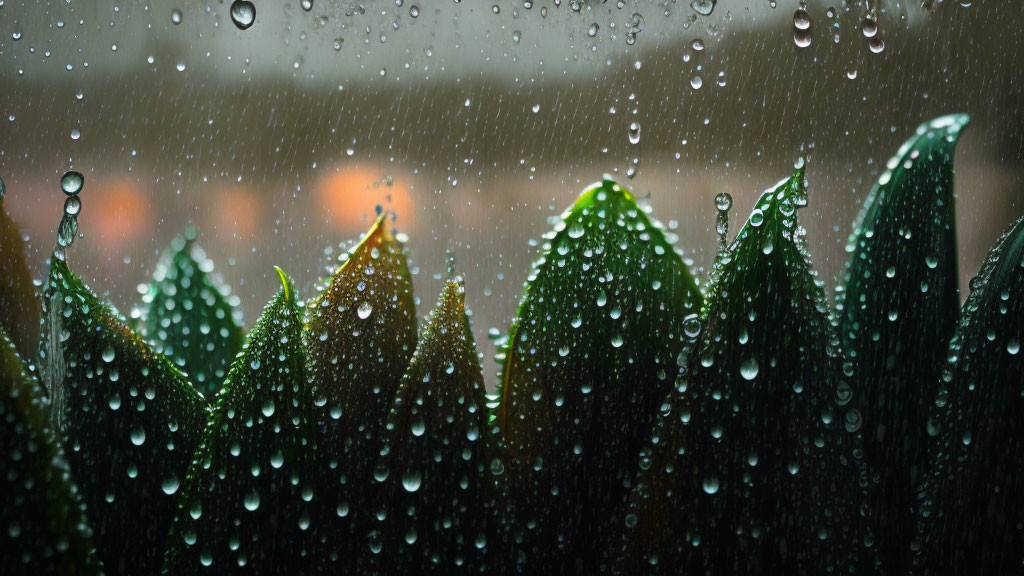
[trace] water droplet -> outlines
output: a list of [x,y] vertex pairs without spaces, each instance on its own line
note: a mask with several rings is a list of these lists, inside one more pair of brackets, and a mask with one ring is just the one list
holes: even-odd
[[403,488],[408,492],[412,493],[418,491],[421,485],[422,476],[417,470],[412,472],[408,472],[403,475],[402,482]]
[[870,51],[875,54],[880,53],[884,50],[885,45],[883,39],[877,36],[870,39],[868,43]]
[[367,319],[371,314],[373,310],[372,304],[367,301],[363,301],[358,307],[357,310],[357,314],[360,319]]
[[631,122],[629,126],[629,130],[628,135],[630,144],[635,145],[639,143],[641,134],[641,126],[639,122]]
[[64,213],[69,216],[75,217],[80,213],[81,207],[81,199],[77,196],[70,196],[66,198],[64,205]]
[[759,365],[757,361],[754,357],[750,357],[740,365],[740,370],[741,376],[746,380],[750,381],[756,378],[759,372]]
[[703,489],[706,494],[712,495],[718,492],[720,485],[718,478],[714,476],[710,476],[705,478],[702,484]]
[[691,78],[690,83],[692,89],[697,90],[701,88],[703,84],[703,79],[699,76],[695,76]]
[[690,314],[684,318],[683,325],[683,329],[686,336],[691,339],[696,338],[700,333],[701,327],[698,314]]
[[130,434],[130,439],[132,444],[136,446],[140,446],[145,443],[146,438],[146,434],[144,428],[140,425],[132,430]]
[[301,8],[305,11],[311,11],[313,7],[313,0],[301,0],[300,3]]
[[164,493],[168,495],[172,495],[176,493],[179,487],[180,483],[177,477],[171,477],[163,480],[161,487]]
[[101,355],[104,362],[109,363],[114,360],[116,355],[115,350],[111,346],[107,346],[103,351]]
[[422,436],[425,432],[425,422],[421,415],[416,415],[410,425],[411,431],[414,436],[418,437]]
[[853,433],[860,429],[862,422],[862,418],[858,410],[854,408],[850,408],[845,414],[844,419],[844,426],[847,432]]
[[717,0],[693,0],[691,4],[692,9],[699,14],[705,16],[712,14]]
[[705,45],[703,40],[698,38],[693,40],[691,44],[691,48],[696,52],[701,52],[705,49]]
[[176,25],[182,23],[182,13],[180,9],[174,8],[171,13],[171,19],[172,23]]
[[230,8],[230,12],[231,18],[235,25],[241,30],[245,30],[253,25],[255,18],[255,7],[252,2],[245,0],[234,0]]
[[417,5],[412,5],[409,10],[409,14],[412,18],[416,18],[419,16],[420,10]]
[[749,223],[754,227],[759,227],[763,223],[764,217],[763,211],[759,208],[755,208],[752,212],[749,218]]
[[517,30],[514,30],[512,34],[512,38],[513,44],[517,45],[520,43],[521,39],[521,31]]
[[65,172],[60,181],[60,186],[65,195],[72,196],[79,194],[84,184],[84,176],[80,173],[74,170]]
[[718,193],[715,198],[715,205],[717,210],[721,212],[726,212],[730,210],[732,205],[732,199],[730,194],[726,193]]
[[806,10],[801,8],[796,10],[794,13],[793,19],[794,27],[801,30],[808,30],[811,26],[811,21],[809,15]]
[[870,38],[874,37],[877,33],[878,29],[877,22],[872,18],[868,17],[863,20],[861,25],[861,29],[863,34],[865,38]]
[[592,22],[588,28],[587,33],[589,37],[594,37],[599,33],[600,27],[598,23]]
[[254,489],[247,493],[244,498],[244,505],[246,509],[251,512],[255,511],[259,508],[260,504],[260,497],[258,492]]
[[1017,355],[1020,350],[1020,340],[1016,338],[1008,340],[1006,347],[1007,352],[1011,355]]

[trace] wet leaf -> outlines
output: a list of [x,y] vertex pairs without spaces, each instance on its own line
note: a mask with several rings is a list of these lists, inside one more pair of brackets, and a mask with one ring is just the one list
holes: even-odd
[[92,552],[91,530],[86,523],[83,509],[70,478],[63,454],[56,447],[46,426],[42,395],[37,382],[28,373],[4,329],[0,326],[0,434],[3,463],[0,467],[0,489],[4,503],[0,511],[0,562],[5,574],[18,575],[63,574],[97,574],[99,570]]
[[[7,213],[4,194],[0,192],[0,324],[14,343],[20,356],[31,364],[35,361],[39,336],[40,305],[35,293],[31,274],[26,262],[24,252],[24,242],[17,226]],[[0,180],[0,190],[5,187]]]
[[525,529],[523,549],[529,561],[554,573],[585,565],[592,569],[608,561],[601,538],[612,529],[613,515],[621,506],[637,469],[637,456],[665,394],[670,388],[682,342],[684,318],[699,307],[702,299],[692,275],[663,232],[637,204],[632,194],[608,178],[586,189],[547,238],[543,254],[526,284],[526,293],[510,332],[500,380],[500,402],[495,415],[509,449],[507,468],[510,496],[523,512],[517,524]]
[[864,537],[858,508],[864,497],[858,483],[867,476],[854,457],[860,415],[849,403],[852,393],[840,377],[840,362],[824,294],[805,247],[795,210],[807,202],[802,165],[795,175],[762,195],[744,227],[716,264],[698,334],[688,346],[685,363],[674,390],[666,398],[650,442],[642,453],[641,472],[625,522],[629,539],[623,572],[631,574],[804,574],[845,573],[870,567],[870,554],[861,544]]
[[922,550],[912,573],[937,575],[1002,574],[1016,573],[1024,560],[1024,470],[1019,455],[1024,452],[1024,425],[1020,416],[1024,408],[1024,353],[1020,352],[1024,334],[1024,219],[1020,219],[996,242],[977,277],[971,281],[972,290],[962,310],[961,319],[950,345],[936,394],[931,396],[930,447],[929,468],[925,471],[921,493],[916,548]]
[[465,309],[463,280],[450,278],[425,327],[392,406],[382,438],[381,456],[374,470],[373,511],[379,511],[372,541],[380,548],[377,553],[363,547],[356,572],[370,574],[477,574],[511,559],[499,558],[502,549],[497,481],[500,477],[501,460],[487,422],[485,387],[478,356]]
[[302,336],[302,312],[291,280],[279,270],[283,286],[251,330],[243,350],[233,364],[186,479],[168,547],[167,574],[250,574],[309,573],[311,547],[309,532],[313,494],[307,460],[312,399],[306,375],[306,357]]
[[323,290],[308,306],[305,333],[310,359],[310,371],[314,400],[314,417],[319,434],[312,456],[317,469],[316,492],[322,499],[316,509],[313,525],[321,544],[330,551],[329,561],[336,562],[352,556],[351,547],[368,547],[369,511],[362,507],[361,489],[369,484],[386,416],[416,344],[416,322],[411,277],[402,245],[387,228],[385,214],[378,220],[356,248],[347,255]]
[[953,156],[959,135],[969,120],[964,114],[941,117],[918,127],[915,135],[902,146],[870,192],[847,247],[850,257],[845,287],[837,294],[841,342],[852,364],[854,389],[863,391],[864,407],[865,460],[880,476],[881,488],[874,506],[880,513],[881,531],[880,546],[888,569],[896,573],[905,569],[912,530],[913,495],[926,459],[925,438],[930,401],[934,397],[944,353],[956,325],[959,302],[953,183]]
[[111,307],[99,301],[56,255],[52,260],[44,301],[45,330],[41,353],[45,379],[51,403],[51,419],[85,503],[98,554],[108,574],[152,574],[159,570],[166,535],[174,514],[176,496],[163,487],[183,480],[206,419],[206,402],[180,372],[133,333]]
[[229,366],[242,345],[243,334],[237,314],[229,297],[230,291],[213,273],[213,263],[195,242],[195,230],[189,230],[184,237],[177,237],[157,265],[147,291],[143,294],[141,330],[157,351],[164,354],[180,369],[185,372],[206,398],[212,401],[220,389]]

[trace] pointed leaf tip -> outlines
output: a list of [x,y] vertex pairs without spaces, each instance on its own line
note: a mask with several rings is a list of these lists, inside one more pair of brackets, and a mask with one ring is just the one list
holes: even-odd
[[863,400],[864,418],[865,459],[880,475],[880,488],[873,506],[893,537],[880,539],[879,548],[891,573],[904,572],[910,559],[906,542],[913,536],[913,517],[902,512],[913,507],[925,462],[930,404],[934,397],[948,343],[956,327],[959,300],[954,179],[954,158],[958,139],[970,119],[964,114],[953,114],[922,123],[892,157],[867,196],[846,248],[849,255],[845,285],[837,293],[836,305],[841,343],[852,369],[851,385]]
[[206,404],[202,396],[164,356],[153,351],[110,306],[100,301],[72,272],[65,261],[53,257],[44,300],[45,335],[41,353],[57,438],[63,447],[95,533],[96,554],[111,573],[154,573],[160,570],[165,536],[173,517],[177,490],[198,443],[206,420]]

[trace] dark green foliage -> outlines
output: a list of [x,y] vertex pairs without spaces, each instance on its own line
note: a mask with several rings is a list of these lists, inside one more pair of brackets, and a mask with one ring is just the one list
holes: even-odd
[[44,295],[45,326],[41,355],[56,434],[65,451],[74,480],[79,487],[93,531],[97,553],[108,574],[153,574],[159,570],[165,538],[174,514],[177,487],[184,477],[206,420],[206,403],[185,377],[162,356],[152,351],[107,305],[99,301],[55,253]]
[[630,574],[821,574],[870,569],[870,551],[864,547],[859,506],[863,496],[858,484],[865,476],[855,457],[855,439],[861,416],[849,403],[851,391],[839,376],[840,364],[825,297],[804,246],[795,210],[806,203],[803,167],[794,176],[763,194],[746,225],[717,262],[700,324],[693,319],[686,332],[694,338],[675,390],[666,398],[649,445],[643,452],[642,469],[625,522],[629,539],[623,570]]
[[19,355],[31,363],[35,357],[39,336],[39,326],[40,306],[24,254],[24,243],[18,228],[6,212],[2,181],[0,181],[0,325],[7,333],[15,345]]
[[312,398],[306,377],[305,352],[302,336],[302,313],[291,281],[279,269],[284,287],[267,306],[247,338],[242,354],[234,361],[186,480],[169,542],[165,572],[171,574],[310,574],[310,512],[313,493],[308,471],[308,440],[312,435],[310,420]]
[[313,529],[329,563],[346,562],[354,549],[369,547],[370,513],[362,494],[369,485],[384,423],[403,374],[414,351],[416,342],[416,320],[410,271],[401,245],[387,228],[384,214],[358,245],[347,255],[321,293],[309,304],[305,334],[310,360],[310,372],[314,401],[314,419],[318,433],[312,456],[317,475],[315,492],[318,500],[314,513]]
[[888,569],[896,573],[905,569],[912,530],[913,495],[925,462],[926,423],[947,344],[955,328],[959,302],[953,186],[953,158],[957,140],[968,119],[965,115],[944,116],[918,127],[916,134],[901,147],[869,194],[847,247],[850,257],[845,288],[838,293],[838,311],[842,344],[851,362],[853,387],[862,393],[864,404],[865,459],[881,479],[875,508],[879,513],[883,537],[878,541]]
[[374,505],[387,513],[374,524],[374,550],[360,547],[356,571],[367,574],[488,574],[488,567],[512,560],[500,557],[504,547],[501,536],[497,482],[502,464],[488,428],[484,381],[465,309],[463,280],[450,278],[422,333],[415,354],[402,380],[383,433],[381,455],[374,472],[376,487],[372,492]]
[[506,463],[510,498],[521,512],[516,525],[525,531],[522,549],[533,571],[543,569],[550,573],[592,571],[611,563],[604,537],[619,528],[613,514],[620,509],[637,470],[637,457],[663,398],[670,388],[682,342],[684,317],[698,309],[702,299],[693,277],[662,231],[637,204],[632,194],[608,178],[584,191],[575,204],[562,217],[526,285],[526,293],[510,332],[500,380],[500,403],[495,414],[510,453]]
[[915,549],[921,550],[912,573],[933,575],[1018,574],[1024,561],[1024,427],[1024,397],[1024,353],[1020,352],[1024,335],[1024,217],[1007,231],[991,250],[978,276],[971,283],[972,291],[963,308],[962,317],[948,349],[948,360],[940,376],[937,394],[932,395],[931,447],[928,470],[924,473]]
[[99,573],[92,552],[91,534],[61,453],[55,446],[45,424],[43,401],[36,382],[28,373],[4,329],[0,326],[0,438],[2,449],[0,457],[0,492],[3,496],[3,505],[0,509],[0,563],[4,574],[34,576],[45,574],[84,575]]
[[212,273],[213,265],[199,246],[194,243],[195,233],[190,228],[184,237],[176,238],[155,269],[148,290],[144,293],[141,324],[142,332],[158,352],[165,354],[178,368],[185,372],[208,401],[212,401],[220,389],[228,368],[242,344],[243,332],[229,299],[229,289],[218,282]]

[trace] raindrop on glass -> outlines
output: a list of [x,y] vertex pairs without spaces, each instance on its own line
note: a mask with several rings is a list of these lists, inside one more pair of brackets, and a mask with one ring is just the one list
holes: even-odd
[[234,0],[230,8],[231,19],[238,28],[242,30],[246,30],[253,25],[255,18],[255,7],[252,2],[245,0]]

